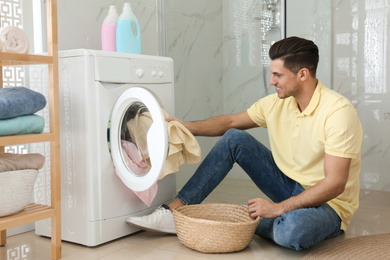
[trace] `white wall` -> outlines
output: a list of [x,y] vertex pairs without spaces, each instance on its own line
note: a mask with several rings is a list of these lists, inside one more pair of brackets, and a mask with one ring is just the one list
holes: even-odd
[[[325,85],[338,91],[351,100],[358,110],[365,134],[363,143],[361,183],[362,188],[381,190],[390,190],[390,175],[385,171],[389,168],[390,138],[389,132],[390,108],[387,86],[388,78],[386,65],[390,55],[387,50],[389,5],[389,0],[374,1],[362,0],[349,1],[333,0],[296,0],[287,2],[287,36],[295,35],[311,39],[320,47],[320,59],[318,77]],[[260,64],[250,65],[245,52],[240,66],[234,65],[235,49],[235,36],[232,30],[232,5],[236,0],[216,1],[167,0],[167,54],[175,60],[175,77],[176,91],[175,95],[176,115],[185,120],[195,120],[221,114],[239,112],[265,94],[262,70]],[[84,0],[58,0],[59,49],[84,48],[100,49],[100,28],[109,4],[115,4],[120,11],[124,1]],[[144,54],[157,54],[159,38],[156,34],[156,1],[149,0],[137,1],[130,0],[143,29],[142,45]],[[184,167],[179,172],[179,187],[192,175],[196,166]],[[213,138],[198,138],[204,157],[217,139]],[[257,129],[250,132],[267,145],[267,132]],[[245,173],[235,168],[229,176],[233,177],[246,178]],[[243,35],[242,47],[247,50],[249,45],[248,35]],[[245,0],[244,2],[257,2],[254,0]]]
[[[222,43],[223,39],[222,30],[222,0],[216,1],[200,0],[196,1],[190,0],[167,0],[167,55],[173,58],[175,66],[175,100],[176,116],[186,121],[198,120],[218,115],[223,114],[222,63]],[[198,165],[189,166],[183,165],[176,176],[179,190],[192,175]],[[202,160],[212,147],[217,138],[199,137],[197,139],[202,147]]]
[[109,5],[115,5],[119,15],[121,14],[124,2],[129,2],[140,24],[141,32],[141,43],[142,47],[141,54],[157,55],[160,43],[157,31],[157,24],[156,1],[152,0],[144,0],[140,1],[130,0],[114,0],[110,1],[102,0],[58,0],[58,46],[59,50],[64,50],[81,48],[94,49],[101,49],[101,28],[104,18],[106,17]]

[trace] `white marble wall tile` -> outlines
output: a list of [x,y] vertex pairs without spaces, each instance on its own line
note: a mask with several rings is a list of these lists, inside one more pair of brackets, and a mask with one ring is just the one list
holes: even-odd
[[[175,69],[175,100],[176,116],[186,121],[205,119],[212,116],[223,114],[222,63],[222,1],[213,1],[201,0],[197,1],[185,0],[167,0],[167,56],[173,57]],[[196,169],[197,165],[192,166],[181,166],[178,176],[178,184],[179,188],[186,182]],[[209,151],[216,140],[215,138],[197,137],[202,149],[202,157],[204,158]]]
[[111,1],[99,0],[58,0],[58,32],[59,50],[64,50],[82,48],[101,50],[101,29],[103,21],[107,14],[109,5],[115,5],[119,16],[122,12],[124,2],[130,3],[133,11],[139,21],[141,32],[141,54],[157,55],[160,42],[157,32],[157,22],[156,1],[152,0],[145,0],[141,1],[131,0],[115,0]]
[[202,119],[206,116],[211,116],[221,114],[220,95],[222,68],[221,70],[222,56],[221,50],[222,42],[222,15],[221,17],[222,8],[221,1],[177,1],[169,0],[167,3],[167,55],[173,58],[175,62],[175,75],[176,93],[177,115],[186,120]]

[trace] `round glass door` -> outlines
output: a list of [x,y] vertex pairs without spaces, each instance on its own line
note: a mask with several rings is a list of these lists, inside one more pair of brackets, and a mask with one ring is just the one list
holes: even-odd
[[163,169],[165,161],[167,157],[169,145],[166,125],[163,113],[158,102],[150,92],[145,89],[138,87],[131,87],[122,94],[117,101],[112,111],[109,134],[110,138],[111,154],[115,169],[118,176],[126,186],[135,191],[142,191],[147,189],[153,185],[158,179]]

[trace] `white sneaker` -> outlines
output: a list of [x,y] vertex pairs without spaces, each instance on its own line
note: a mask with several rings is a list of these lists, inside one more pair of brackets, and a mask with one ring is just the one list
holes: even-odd
[[163,204],[154,211],[154,212],[149,215],[138,217],[128,217],[126,221],[129,224],[138,228],[145,230],[155,231],[168,233],[172,234],[176,234],[176,231],[174,222],[174,218],[172,213],[169,209],[169,207]]

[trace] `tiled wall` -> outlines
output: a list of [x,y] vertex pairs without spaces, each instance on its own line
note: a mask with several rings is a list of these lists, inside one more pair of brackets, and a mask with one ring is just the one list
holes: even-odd
[[[390,190],[390,175],[386,173],[389,168],[390,138],[389,131],[390,123],[390,104],[387,87],[387,61],[390,55],[387,51],[389,6],[389,0],[296,0],[287,2],[287,36],[296,35],[314,40],[320,48],[320,61],[318,77],[327,86],[333,88],[349,98],[358,110],[365,133],[363,142],[361,184],[362,188],[381,190]],[[176,90],[175,94],[176,116],[186,120],[195,120],[221,114],[238,112],[244,110],[257,99],[266,94],[263,69],[257,55],[261,49],[258,45],[253,53],[254,41],[248,30],[258,29],[253,21],[256,20],[256,3],[261,0],[212,0],[166,0],[166,46],[167,54],[175,60],[175,78]],[[84,48],[100,49],[100,28],[109,4],[115,4],[120,11],[124,1],[84,0],[59,1],[59,49]],[[143,31],[142,45],[144,54],[158,54],[156,44],[160,41],[156,32],[156,1],[131,1],[133,8],[139,20]],[[243,3],[239,7],[244,10],[247,3],[254,8],[248,14],[255,16],[250,19],[237,17],[234,8],[238,2]],[[179,187],[190,177],[197,166],[183,166],[178,175]],[[204,157],[217,139],[202,137],[199,139]],[[241,42],[237,44],[235,21],[239,19],[249,29],[243,31]],[[250,132],[267,145],[266,130],[256,129]],[[243,178],[247,175],[235,167],[229,176]],[[237,56],[237,45],[241,46],[241,56]]]
[[64,1],[58,1],[58,32],[59,50],[64,50],[81,48],[94,49],[101,49],[101,28],[103,21],[107,14],[109,5],[115,5],[119,16],[122,12],[124,2],[130,3],[133,11],[140,23],[141,35],[142,54],[154,55],[158,55],[160,41],[158,33],[157,24],[158,17],[155,0],[115,0],[111,1],[101,0],[85,0],[81,1],[75,0],[68,0]]
[[[216,1],[200,0],[196,1],[190,0],[167,0],[167,55],[173,58],[175,70],[175,100],[176,116],[186,121],[198,120],[218,115],[223,114],[224,110],[223,97],[223,73],[222,69],[223,51],[223,38],[222,25],[223,17],[222,12],[223,6],[221,0]],[[177,181],[179,189],[188,180],[195,170],[197,165],[192,166],[181,166],[180,171],[177,175]],[[206,155],[216,141],[216,138],[201,137],[197,137],[202,149],[202,159]]]

